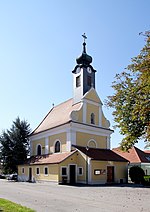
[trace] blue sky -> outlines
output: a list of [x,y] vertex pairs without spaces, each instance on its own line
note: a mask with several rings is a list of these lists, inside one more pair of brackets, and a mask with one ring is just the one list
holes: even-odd
[[[38,125],[51,108],[53,103],[56,105],[72,97],[72,71],[76,63],[75,59],[81,54],[83,40],[81,35],[85,32],[87,36],[87,53],[93,57],[93,67],[97,70],[96,77],[96,89],[103,103],[107,96],[114,94],[111,86],[114,76],[124,70],[127,65],[131,63],[131,58],[137,55],[145,44],[143,36],[139,36],[139,32],[149,30],[150,28],[150,15],[149,11],[150,5],[150,0],[73,0],[24,0],[0,0],[0,99],[0,132],[4,129],[10,129],[13,120],[18,116],[28,121],[33,129]],[[122,138],[119,134],[119,130],[115,130],[111,138],[111,147],[116,147]],[[104,115],[111,121],[111,128],[114,124],[112,115],[112,111],[103,106]],[[143,142],[139,142],[138,147],[143,148],[144,146]]]

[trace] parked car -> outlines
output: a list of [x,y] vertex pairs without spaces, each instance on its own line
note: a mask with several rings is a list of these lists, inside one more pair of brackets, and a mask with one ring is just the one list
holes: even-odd
[[0,179],[5,179],[6,178],[5,175],[1,174],[0,175]]
[[13,180],[17,181],[18,177],[18,175],[16,174],[10,174],[7,179],[9,180]]

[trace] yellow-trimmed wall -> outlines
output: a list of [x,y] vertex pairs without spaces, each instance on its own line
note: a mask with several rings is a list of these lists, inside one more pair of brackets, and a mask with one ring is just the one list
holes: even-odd
[[[62,182],[61,169],[61,167],[67,167],[68,171],[68,180],[69,178],[69,165],[76,165],[76,179],[79,184],[79,182],[83,182],[85,181],[86,165],[86,161],[85,157],[86,159],[85,155],[78,152],[75,153],[66,159],[66,160],[59,164],[60,175],[59,176],[59,182]],[[79,175],[78,173],[78,169],[79,167],[83,168],[83,175]]]
[[[29,168],[32,168],[32,179],[34,179],[36,181],[40,180],[49,181],[58,181],[58,164],[43,164],[41,165],[26,165],[18,166],[18,175],[23,177],[21,178],[24,178],[26,176],[27,179],[29,176]],[[44,172],[44,168],[47,167],[48,169],[48,175],[45,175]],[[37,176],[36,172],[36,169],[39,168],[40,172]],[[22,168],[24,168],[24,174],[22,174]]]
[[[105,161],[91,161],[91,166],[92,174],[91,179],[94,183],[98,182],[107,183],[107,166],[114,166],[114,180],[116,183],[120,183],[120,180],[123,179],[123,182],[126,182],[127,174],[127,162],[121,162]],[[97,175],[94,174],[94,170],[100,170],[98,169],[103,170],[105,170],[105,174]]]
[[115,178],[119,180],[117,181],[119,184],[121,178],[122,179],[127,178],[128,173],[127,175],[128,171],[127,172],[128,168],[127,169],[128,165],[127,162],[115,162],[116,175]]
[[87,115],[86,119],[87,117],[86,121],[87,119],[87,124],[91,124],[91,114],[94,113],[95,117],[95,125],[98,125],[99,121],[99,107],[91,104],[87,103]]
[[[29,168],[32,168],[32,178],[36,181],[41,180],[45,181],[49,181],[62,182],[62,177],[61,173],[62,167],[66,167],[67,169],[67,179],[69,184],[69,171],[70,165],[75,165],[76,167],[76,182],[81,183],[85,183],[86,181],[86,174],[87,168],[91,175],[90,178],[88,174],[88,177],[89,183],[96,184],[103,184],[107,183],[107,167],[109,166],[113,166],[114,168],[114,182],[119,183],[122,179],[124,183],[125,183],[127,179],[127,162],[122,162],[104,161],[100,161],[90,160],[90,167],[88,163],[87,165],[88,158],[84,154],[79,151],[77,151],[65,160],[59,164],[51,164],[31,165],[23,165],[18,166],[18,174],[20,177],[20,179],[24,179],[28,180],[29,174]],[[95,175],[94,170],[104,170],[103,174],[97,175]],[[78,169],[80,166],[83,170],[83,174],[79,176]],[[44,175],[44,168],[47,167],[48,169],[48,175]],[[36,170],[38,168],[40,169],[40,173],[38,176]],[[24,174],[22,174],[22,168],[24,168]]]
[[107,123],[106,125],[107,120],[104,115],[102,111],[102,127],[105,127],[103,128],[107,127]]
[[107,137],[105,136],[94,135],[86,133],[77,132],[76,135],[76,145],[82,146],[86,146],[88,145],[88,141],[93,139],[94,140],[95,140],[97,144],[97,148],[105,148],[103,149],[107,148]]
[[83,121],[83,107],[80,107],[82,108],[78,111],[77,112],[78,120],[77,121],[82,123]]
[[[72,164],[76,165],[77,163],[77,153],[76,153],[72,155],[65,160],[59,164],[59,182],[62,182],[61,169],[61,167],[67,167],[68,170],[68,165],[71,164]],[[69,173],[68,174],[69,176]]]
[[[91,171],[92,171],[91,175],[91,179],[92,183],[94,180],[95,184],[97,181],[97,183],[101,182],[102,183],[106,183],[107,177],[107,166],[108,164],[105,160],[104,162],[100,161],[91,161]],[[106,170],[106,173],[102,175],[96,175],[94,174],[94,170],[98,170],[101,169]]]
[[66,133],[64,132],[65,133],[61,133],[53,135],[49,137],[49,153],[54,153],[54,145],[57,140],[59,140],[61,144],[61,152],[66,152],[67,151],[66,146]]
[[31,155],[37,155],[37,145],[39,145],[40,144],[42,148],[42,154],[45,154],[45,138],[41,138],[43,139],[40,139],[32,141],[32,151]]
[[[49,143],[49,148],[48,153],[54,153],[54,145],[57,140],[59,140],[61,144],[61,152],[65,152],[67,151],[66,146],[66,132],[62,133],[61,133],[53,135],[48,137]],[[39,139],[31,141],[32,143],[32,150],[31,155],[37,155],[37,145],[39,145],[40,144],[42,148],[42,153],[40,154],[45,154],[45,138],[41,138],[43,139]]]
[[[44,164],[46,165],[42,165],[38,166],[39,165],[32,166],[33,168],[33,175],[36,180],[40,180],[51,181],[58,181],[58,164]],[[48,169],[48,175],[45,175],[44,172],[44,168],[47,167]],[[36,173],[36,168],[40,168],[40,173],[38,176]]]
[[89,91],[84,98],[88,100],[90,100],[94,102],[99,103],[101,102],[99,97],[98,96],[98,95],[95,90],[96,89],[93,89]]

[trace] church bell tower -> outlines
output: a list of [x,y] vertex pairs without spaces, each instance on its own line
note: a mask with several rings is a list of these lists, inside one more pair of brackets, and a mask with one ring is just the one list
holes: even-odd
[[83,51],[81,55],[76,60],[77,64],[72,72],[73,74],[73,103],[75,104],[81,101],[81,100],[85,93],[89,91],[92,87],[95,88],[95,75],[96,69],[95,71],[91,64],[92,62],[92,57],[86,53],[86,43],[85,41],[87,38],[85,34],[85,33],[82,35],[84,39],[83,46]]

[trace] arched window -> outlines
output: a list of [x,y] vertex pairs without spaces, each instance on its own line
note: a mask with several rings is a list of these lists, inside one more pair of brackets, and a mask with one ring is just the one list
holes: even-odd
[[60,142],[58,141],[56,141],[55,146],[55,153],[60,152]]
[[88,143],[88,146],[92,148],[96,148],[96,142],[94,140],[90,140]]
[[91,113],[91,124],[95,124],[95,114],[93,113]]
[[37,155],[41,155],[41,151],[42,153],[41,149],[41,145],[38,145],[37,148]]

